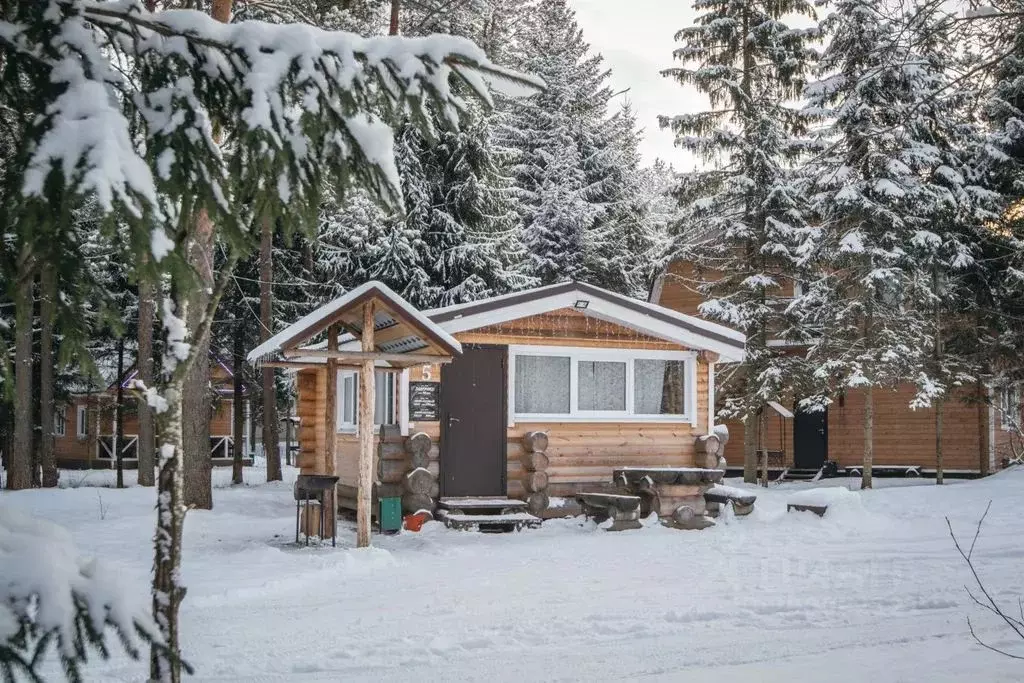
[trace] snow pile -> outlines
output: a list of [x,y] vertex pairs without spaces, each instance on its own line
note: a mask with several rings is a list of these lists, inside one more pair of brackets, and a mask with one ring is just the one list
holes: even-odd
[[93,631],[101,633],[108,624],[121,632],[131,652],[138,647],[133,638],[137,625],[149,633],[157,633],[141,605],[136,605],[125,597],[117,572],[97,560],[80,556],[71,535],[63,528],[50,522],[35,519],[7,507],[0,507],[0,642],[5,642],[17,633],[22,625],[34,629],[37,635],[55,634],[58,650],[63,657],[75,658],[80,625],[76,622],[82,609]]
[[786,501],[788,505],[794,505],[824,507],[828,507],[830,512],[837,508],[854,509],[862,509],[861,498],[857,493],[842,487],[829,487],[825,488],[817,488],[800,491],[789,495]]

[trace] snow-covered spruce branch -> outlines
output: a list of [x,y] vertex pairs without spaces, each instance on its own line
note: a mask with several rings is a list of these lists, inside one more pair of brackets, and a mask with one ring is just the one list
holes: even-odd
[[12,509],[0,507],[0,605],[0,679],[7,681],[21,680],[42,681],[40,669],[49,651],[56,651],[68,681],[82,681],[81,665],[92,652],[105,659],[110,656],[107,633],[112,630],[130,658],[139,659],[141,644],[148,643],[160,647],[162,642],[159,632],[143,610],[144,603],[135,604],[125,597],[117,580],[118,572],[97,559],[81,556],[67,531],[49,522],[32,518]]
[[[969,587],[965,586],[965,591],[974,603],[1002,620],[1020,639],[1024,641],[1024,604],[1018,599],[1018,607],[1021,613],[1019,619],[1007,612],[993,597],[980,577],[973,561],[973,553],[983,525],[992,505],[990,500],[983,514],[978,520],[970,546],[965,550],[954,532],[949,517],[945,518],[950,535],[957,550],[971,572],[978,590],[982,597],[978,597]],[[978,644],[990,650],[1013,659],[1024,660],[1024,655],[1008,652],[983,641],[977,633],[969,617],[967,617],[967,623],[972,636]]]

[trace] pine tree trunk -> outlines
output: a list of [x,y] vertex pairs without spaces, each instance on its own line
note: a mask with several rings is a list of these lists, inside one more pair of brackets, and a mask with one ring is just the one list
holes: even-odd
[[232,472],[232,484],[240,486],[243,482],[243,467],[244,417],[243,384],[242,380],[244,359],[244,331],[240,320],[237,320],[234,341],[233,378],[233,426],[232,430],[233,440],[232,453],[233,457]]
[[42,435],[39,452],[41,471],[41,483],[43,487],[52,488],[58,485],[59,473],[55,463],[53,422],[55,409],[54,398],[54,360],[53,337],[57,290],[56,270],[50,265],[44,265],[41,274],[41,302],[40,309],[41,325],[40,348],[40,422]]
[[32,348],[33,326],[33,294],[34,276],[33,259],[28,247],[24,247],[19,258],[15,297],[15,382],[14,436],[12,452],[8,456],[8,473],[7,488],[13,490],[27,489],[32,486],[33,428],[33,367]]
[[[210,419],[212,410],[209,388],[210,381],[209,340],[208,336],[194,348],[194,359],[182,388],[182,421],[184,488],[184,501],[186,506],[201,509],[212,509],[212,465],[210,443]],[[194,330],[198,328],[213,286],[213,249],[214,227],[205,209],[200,209],[195,220],[195,232],[189,252],[190,263],[198,275],[197,290],[190,297],[189,317],[185,318],[189,329]]]
[[[263,367],[262,373],[263,427],[262,435],[266,460],[267,474],[267,481],[280,481],[282,477],[281,463],[278,445],[277,409],[276,402],[276,386],[274,369]],[[274,228],[273,220],[269,217],[263,219],[259,257],[261,341],[266,341],[272,335],[273,323],[273,293],[272,289],[273,271],[272,255]]]
[[399,35],[399,25],[401,0],[391,0],[391,4],[389,28],[389,35]]
[[118,351],[117,380],[115,412],[115,422],[114,453],[116,465],[116,488],[124,488],[123,458],[124,442],[124,414],[123,376],[124,372],[124,339],[122,335],[118,340]]
[[[152,387],[154,379],[153,366],[153,340],[154,304],[153,285],[144,279],[139,282],[138,322],[138,340],[137,365],[140,380],[148,387]],[[142,486],[154,486],[155,450],[154,425],[153,411],[144,398],[138,402],[138,433],[137,437],[138,483]]]
[[936,438],[936,484],[941,486],[944,482],[943,443],[943,420],[944,400],[939,400],[936,404],[936,416],[935,420]]
[[869,383],[865,390],[865,398],[864,421],[863,429],[864,433],[864,445],[862,479],[861,489],[872,489],[873,443],[874,413],[873,398],[873,384]]
[[979,470],[982,477],[990,475],[989,447],[988,408],[986,400],[986,391],[982,381],[979,377],[976,381],[977,403],[977,416],[978,432],[979,454]]
[[769,463],[767,443],[767,429],[766,410],[763,408],[759,410],[759,441],[763,457],[762,462],[762,485],[767,488],[769,484]]
[[753,410],[744,420],[744,481],[747,483],[756,483],[757,475],[757,443],[760,430],[759,414]]

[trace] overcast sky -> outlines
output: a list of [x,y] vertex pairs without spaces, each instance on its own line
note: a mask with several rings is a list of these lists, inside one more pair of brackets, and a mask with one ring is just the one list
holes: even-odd
[[646,164],[659,157],[672,163],[678,171],[693,170],[694,164],[687,154],[674,147],[672,134],[659,129],[657,117],[699,110],[701,105],[700,95],[660,75],[660,70],[671,66],[675,32],[692,22],[693,10],[689,0],[570,0],[586,39],[595,51],[601,53],[612,70],[612,85],[615,90],[630,89],[623,97],[628,97],[635,109],[645,137],[641,150]]

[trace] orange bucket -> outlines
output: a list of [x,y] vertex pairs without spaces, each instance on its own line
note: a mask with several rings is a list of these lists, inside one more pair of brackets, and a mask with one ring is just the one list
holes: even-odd
[[430,521],[431,516],[425,513],[416,513],[414,514],[406,515],[404,518],[404,526],[406,530],[414,532],[419,532],[425,522]]

